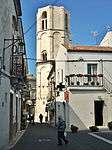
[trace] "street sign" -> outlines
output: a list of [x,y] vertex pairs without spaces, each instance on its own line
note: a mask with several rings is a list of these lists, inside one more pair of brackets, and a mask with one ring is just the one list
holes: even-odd
[[69,102],[69,91],[65,91],[64,94],[64,100],[67,102]]

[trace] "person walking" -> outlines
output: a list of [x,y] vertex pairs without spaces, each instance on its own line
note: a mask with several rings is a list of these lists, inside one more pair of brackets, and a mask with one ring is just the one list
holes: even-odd
[[40,123],[42,124],[43,119],[43,115],[41,114],[39,115]]
[[58,145],[62,145],[62,139],[65,143],[66,144],[70,143],[69,142],[66,138],[64,134],[66,127],[65,121],[63,120],[61,116],[59,116],[58,119],[57,130],[58,128]]

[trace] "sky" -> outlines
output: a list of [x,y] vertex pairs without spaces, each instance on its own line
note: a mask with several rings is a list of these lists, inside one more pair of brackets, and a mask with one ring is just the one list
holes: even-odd
[[[107,29],[112,27],[112,0],[21,0],[22,13],[22,17],[24,32],[26,48],[27,53],[27,57],[32,59],[28,59],[29,73],[31,74],[35,74],[35,60],[32,60],[36,58],[36,44],[35,40],[36,36],[36,30],[35,32],[36,26],[36,14],[39,8],[49,5],[64,6],[70,13],[70,25],[72,42],[75,46],[75,44],[84,45],[94,45],[98,44],[98,42],[104,34],[104,32],[108,30]],[[93,35],[97,35],[97,37],[95,36]]]

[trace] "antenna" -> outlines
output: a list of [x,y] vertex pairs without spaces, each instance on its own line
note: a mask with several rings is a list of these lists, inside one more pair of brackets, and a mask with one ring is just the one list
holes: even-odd
[[92,35],[95,41],[95,45],[97,45],[97,40],[98,32],[96,31],[91,31],[91,35]]
[[112,31],[112,26],[107,24],[107,25],[104,26],[104,28],[108,31]]

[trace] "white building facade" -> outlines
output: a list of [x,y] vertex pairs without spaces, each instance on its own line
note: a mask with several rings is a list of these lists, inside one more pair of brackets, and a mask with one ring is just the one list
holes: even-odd
[[50,6],[49,6],[42,8],[38,9],[37,18],[37,29],[36,36],[37,34],[36,40],[37,44],[37,48],[36,52],[37,52],[36,75],[36,100],[35,117],[35,121],[37,122],[39,118],[39,116],[40,112],[43,116],[43,121],[45,121],[45,116],[46,118],[47,113],[45,110],[47,102],[48,96],[48,82],[47,78],[49,73],[51,69],[51,60],[54,60],[56,56],[59,49],[59,46],[65,42],[70,40],[69,14],[64,8],[65,7]]
[[[59,95],[56,99],[56,116],[62,115],[66,122],[68,129],[69,129],[72,124],[76,126],[81,130],[85,130],[92,126],[96,125],[97,126],[107,126],[108,122],[112,120],[112,100],[111,96],[112,84],[112,68],[111,70],[112,61],[111,63],[112,57],[112,48],[110,47],[86,46],[77,46],[69,45],[69,47],[68,44],[64,46],[61,46],[56,59],[56,66],[55,70],[56,74],[56,86],[60,84],[61,83],[66,86],[60,92],[59,90]],[[69,94],[67,97],[63,94],[67,91]]]
[[100,44],[100,46],[108,46],[106,47],[111,46],[112,46],[112,31],[110,30],[111,31],[107,31],[106,35],[104,36]]
[[[7,0],[5,1],[1,0],[0,3],[0,122],[1,120],[0,127],[0,148],[2,148],[7,145],[13,140],[16,133],[20,130],[21,118],[21,93],[19,89],[17,89],[17,85],[19,88],[19,83],[18,85],[13,83],[14,79],[20,80],[18,79],[20,78],[15,78],[18,76],[14,76],[14,70],[18,68],[14,68],[14,58],[16,61],[17,56],[20,52],[21,49],[21,53],[20,56],[22,54],[23,50],[18,47],[19,39],[23,40],[23,31],[21,17],[21,8],[20,1],[18,0]],[[22,64],[23,58],[23,54],[21,57],[21,65],[24,65]],[[18,73],[20,73],[19,71],[18,69]]]

